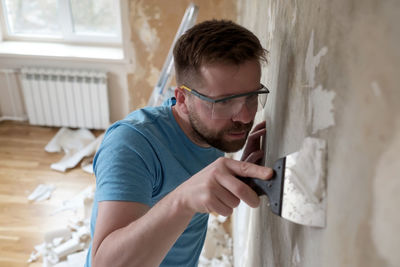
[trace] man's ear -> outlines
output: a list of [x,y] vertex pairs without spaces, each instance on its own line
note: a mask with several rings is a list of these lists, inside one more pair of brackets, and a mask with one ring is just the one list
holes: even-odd
[[177,108],[185,114],[188,114],[187,102],[188,100],[185,93],[182,88],[177,87],[174,92],[176,100],[176,104]]

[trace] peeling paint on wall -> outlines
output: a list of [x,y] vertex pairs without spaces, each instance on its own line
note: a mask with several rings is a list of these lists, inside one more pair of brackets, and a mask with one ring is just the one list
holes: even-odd
[[323,47],[314,57],[314,29],[311,33],[311,37],[310,38],[306,56],[305,63],[305,67],[306,75],[308,83],[308,86],[312,88],[315,86],[315,77],[316,69],[320,63],[320,61],[321,57],[326,55],[328,51],[327,47]]
[[155,85],[157,82],[160,76],[160,69],[156,68],[155,66],[151,65],[150,68],[150,74],[146,79],[147,83],[151,85]]
[[376,81],[372,81],[374,82],[371,82],[371,87],[375,96],[377,97],[381,97],[382,96],[382,92],[379,85]]
[[318,131],[329,127],[335,125],[334,116],[334,110],[333,101],[335,97],[335,92],[324,89],[321,84],[314,88],[316,83],[315,81],[316,70],[320,62],[322,57],[326,55],[329,49],[325,46],[319,50],[319,51],[314,57],[314,29],[311,33],[311,35],[308,46],[305,61],[305,69],[307,81],[306,87],[311,87],[311,94],[309,98],[308,119],[308,124],[311,128],[313,134],[317,133]]
[[132,27],[138,34],[141,41],[145,46],[147,52],[154,52],[157,48],[160,42],[158,35],[157,28],[150,26],[150,21],[160,19],[160,12],[157,6],[156,8],[150,12],[149,13],[148,6],[142,1],[132,1],[132,9],[135,14],[134,19],[134,23]]
[[325,129],[331,126],[335,125],[334,114],[334,108],[333,101],[335,97],[336,93],[335,92],[323,89],[320,84],[318,87],[312,90],[309,99],[308,125],[311,126],[312,134],[314,134],[321,130]]

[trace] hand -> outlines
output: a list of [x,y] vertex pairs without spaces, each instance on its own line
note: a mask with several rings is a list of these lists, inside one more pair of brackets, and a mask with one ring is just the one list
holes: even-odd
[[208,213],[213,212],[226,216],[230,215],[233,211],[233,208],[237,207],[242,200],[252,207],[258,207],[260,200],[256,193],[247,185],[239,180],[237,176],[246,177],[251,177],[266,180],[272,177],[273,173],[272,169],[247,162],[224,158],[220,158],[193,176],[188,180],[175,189],[173,193],[190,212]]
[[256,125],[249,135],[242,155],[241,160],[244,161],[255,163],[259,163],[259,161],[263,158],[264,154],[264,152],[261,148],[261,139],[266,133],[266,122],[264,121]]

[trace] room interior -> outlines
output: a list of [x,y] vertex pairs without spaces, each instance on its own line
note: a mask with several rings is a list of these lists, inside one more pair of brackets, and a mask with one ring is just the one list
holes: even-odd
[[[119,41],[109,43],[82,41],[48,41],[10,37],[5,24],[4,7],[6,1],[1,1],[0,74],[0,266],[42,266],[42,261],[28,262],[34,247],[42,242],[46,232],[64,225],[74,213],[70,210],[53,215],[54,210],[89,186],[95,186],[95,177],[77,166],[64,172],[52,170],[49,165],[62,159],[63,153],[50,153],[45,151],[46,146],[63,126],[73,129],[89,128],[95,137],[99,137],[110,124],[126,116],[129,112],[147,105],[161,74],[176,33],[187,8],[192,4],[198,7],[196,23],[209,19],[229,19],[246,27],[255,33],[269,53],[267,64],[263,65],[262,83],[271,90],[266,107],[257,113],[256,121],[266,120],[268,132],[265,142],[265,165],[270,166],[277,159],[298,150],[308,136],[324,140],[327,146],[323,200],[326,210],[325,227],[301,226],[271,213],[267,198],[263,196],[260,208],[253,209],[242,203],[224,226],[233,239],[232,258],[229,266],[291,266],[400,266],[400,256],[397,252],[400,242],[398,231],[400,220],[397,207],[400,200],[399,154],[400,144],[400,78],[399,25],[400,2],[395,0],[288,1],[268,0],[253,1],[237,0],[175,0],[171,1],[139,0],[119,0],[117,4]],[[52,96],[43,91],[37,94],[43,98],[27,97],[36,85],[25,86],[30,77],[63,75],[60,70],[90,72],[95,82],[105,73],[105,108],[106,124],[101,123],[93,105],[85,116],[79,116],[87,105],[80,110],[74,109],[69,114],[49,112],[51,106],[60,106],[55,102],[42,110],[43,117],[29,105],[50,100]],[[29,196],[39,184],[53,184],[55,188],[49,199],[37,202],[29,200]],[[93,98],[81,95],[76,97],[77,101]],[[174,86],[174,80],[171,76],[168,86]],[[87,81],[87,74],[76,81]],[[67,117],[76,119],[64,124]]]

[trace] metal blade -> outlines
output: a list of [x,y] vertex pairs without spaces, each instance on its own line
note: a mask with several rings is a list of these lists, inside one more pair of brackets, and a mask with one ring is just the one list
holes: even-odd
[[324,140],[309,137],[304,140],[303,145],[299,152],[293,153],[276,161],[273,167],[274,171],[274,177],[267,181],[251,178],[237,177],[251,187],[259,196],[264,195],[268,196],[271,211],[275,214],[293,222],[304,225],[316,227],[325,227],[325,158],[326,144]]
[[306,138],[300,151],[286,156],[286,164],[285,168],[281,216],[286,219],[299,224],[317,227],[325,227],[325,220],[326,216],[325,211],[325,147],[326,145],[324,140],[313,138]]

